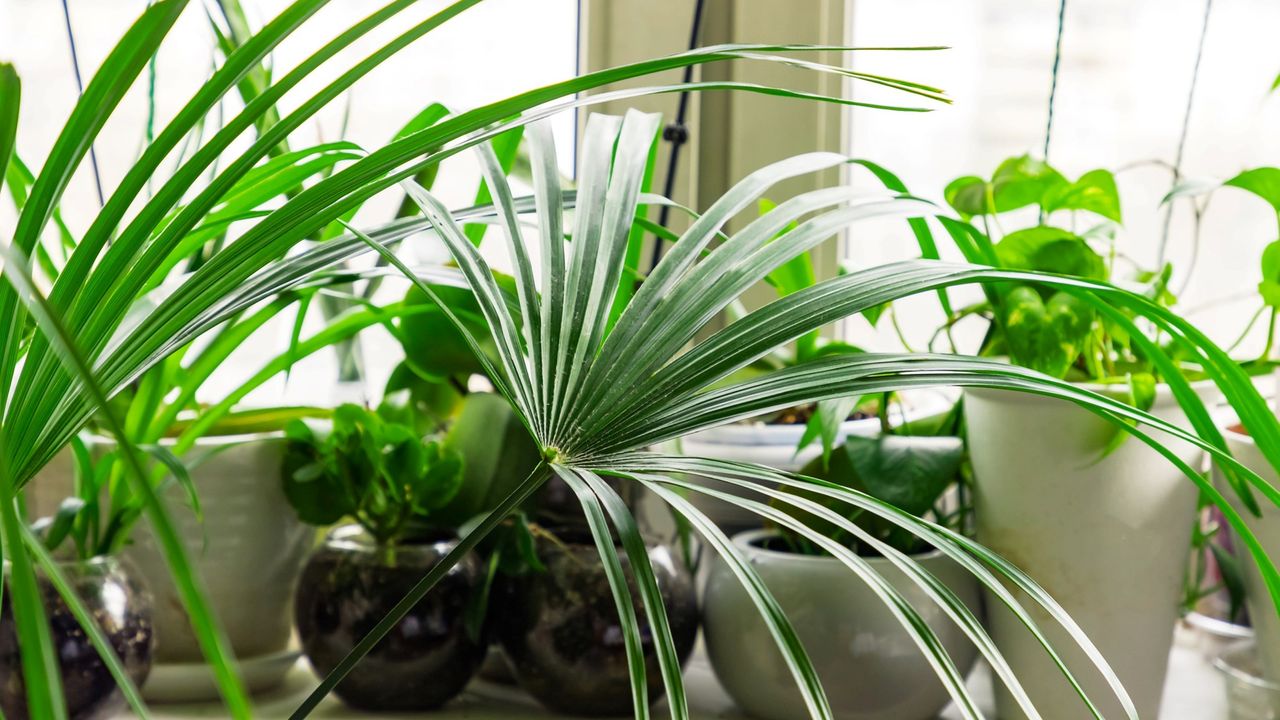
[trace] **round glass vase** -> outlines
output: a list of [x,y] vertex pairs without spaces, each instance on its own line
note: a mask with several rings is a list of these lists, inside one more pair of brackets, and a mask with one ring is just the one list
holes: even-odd
[[[114,557],[106,557],[60,562],[59,568],[114,649],[134,683],[141,686],[150,672],[155,647],[153,627],[153,598],[139,574],[127,564]],[[86,633],[49,579],[37,569],[37,579],[57,656],[68,715],[71,720],[99,720],[115,716],[126,705],[123,694]],[[29,714],[6,561],[4,595],[0,611],[0,709],[9,720],[28,718]]]
[[[475,554],[468,554],[432,588],[334,689],[339,698],[352,707],[373,711],[419,711],[437,708],[459,694],[478,669],[488,647],[482,632],[468,628],[467,611],[480,587],[482,577],[481,564]],[[304,653],[319,676],[325,676],[457,543],[456,536],[443,534],[414,542],[380,545],[357,524],[335,528],[307,560],[299,579],[295,599],[295,620]]]
[[[501,580],[489,608],[495,632],[520,686],[546,707],[557,712],[581,716],[628,716],[634,711],[624,637],[612,591],[590,532],[560,529],[537,539],[536,552],[545,569]],[[668,546],[647,541],[648,553],[679,657],[683,664],[693,649],[699,621],[693,574]],[[663,694],[662,677],[643,604],[624,550],[617,548],[640,624],[649,699],[651,703]]]

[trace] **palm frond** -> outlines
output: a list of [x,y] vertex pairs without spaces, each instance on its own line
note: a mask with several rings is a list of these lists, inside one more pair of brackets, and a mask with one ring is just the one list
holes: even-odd
[[[1017,598],[1002,585],[1007,581],[1059,623],[1099,669],[1131,718],[1135,708],[1101,655],[1055,601],[1015,566],[966,538],[853,492],[760,467],[689,458],[667,458],[638,452],[651,444],[779,408],[831,398],[937,385],[980,386],[1041,394],[1075,403],[1138,437],[1175,464],[1220,506],[1256,557],[1279,604],[1280,575],[1223,496],[1166,446],[1162,433],[1200,447],[1270,502],[1280,504],[1280,492],[1233,460],[1186,380],[1170,366],[1167,380],[1192,422],[1189,432],[1132,407],[1021,367],[963,356],[862,354],[830,357],[724,385],[729,375],[783,344],[841,318],[905,297],[963,284],[1032,281],[1076,293],[1116,321],[1133,323],[1130,314],[1148,319],[1200,361],[1222,391],[1259,427],[1258,438],[1272,438],[1279,425],[1231,360],[1192,326],[1146,299],[1101,282],[926,260],[897,263],[848,274],[785,296],[697,342],[697,333],[750,287],[781,265],[863,218],[897,215],[907,219],[923,248],[937,249],[922,218],[941,215],[935,206],[899,193],[864,195],[843,187],[814,191],[784,203],[712,247],[726,221],[778,180],[850,162],[831,154],[801,156],[758,171],[697,217],[631,299],[610,332],[607,317],[587,312],[610,286],[624,250],[630,228],[603,223],[611,198],[625,196],[640,171],[632,166],[651,123],[637,113],[620,120],[592,118],[588,125],[582,186],[577,195],[572,243],[565,243],[560,192],[550,173],[548,132],[536,125],[529,132],[543,172],[534,193],[543,267],[538,341],[521,344],[513,332],[499,370],[529,383],[527,393],[508,392],[509,401],[529,419],[534,438],[557,474],[583,481],[586,471],[641,482],[687,519],[728,562],[765,617],[814,717],[830,715],[816,675],[776,603],[729,541],[674,489],[715,495],[797,531],[828,551],[878,591],[969,717],[980,716],[953,664],[919,616],[864,563],[829,539],[756,499],[736,499],[681,476],[714,477],[835,521],[815,506],[771,490],[777,485],[805,488],[886,518],[946,553],[981,580],[1037,637],[1096,718],[1100,712]],[[973,617],[938,580],[907,557],[882,550],[968,633],[1029,715],[1037,715],[1016,676]],[[509,322],[479,265],[466,277],[490,316]],[[512,258],[532,305],[530,253],[512,252]],[[980,256],[983,247],[955,219],[939,217],[948,233],[973,240],[964,247]],[[596,526],[602,519],[585,483],[573,483]],[[462,265],[471,251],[456,238],[446,242]],[[420,204],[440,210],[428,196]],[[633,144],[613,141],[631,135]]]

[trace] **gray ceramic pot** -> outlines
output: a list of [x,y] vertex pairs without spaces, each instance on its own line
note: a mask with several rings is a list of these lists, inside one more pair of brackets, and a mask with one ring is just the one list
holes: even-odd
[[[949,701],[948,694],[912,640],[875,595],[836,558],[797,555],[762,547],[774,534],[770,531],[748,531],[734,536],[733,543],[750,561],[793,625],[817,671],[836,718],[851,720],[922,720],[935,717]],[[749,714],[767,720],[800,720],[809,716],[794,680],[755,606],[725,562],[717,556],[713,562],[705,591],[703,627],[707,651],[716,676],[734,701]],[[953,622],[904,575],[882,558],[866,558],[873,568],[899,590],[937,634],[961,672],[968,673],[977,651]],[[976,611],[981,598],[974,578],[940,553],[935,551],[912,557],[954,591],[959,598]]]

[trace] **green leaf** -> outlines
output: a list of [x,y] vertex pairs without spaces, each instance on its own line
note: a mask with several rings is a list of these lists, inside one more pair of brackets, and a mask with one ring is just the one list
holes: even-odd
[[1005,212],[1030,205],[1044,205],[1047,199],[1068,183],[1060,173],[1045,162],[1027,155],[1006,159],[996,169],[991,182],[995,199],[996,212]]
[[1120,198],[1113,174],[1106,169],[1095,169],[1084,174],[1077,180],[1069,185],[1052,186],[1046,194],[1044,205],[1045,212],[1050,213],[1060,210],[1081,210],[1090,212],[1118,223],[1122,222]]
[[[964,458],[964,445],[960,438],[950,437],[881,435],[873,437],[850,436],[833,454],[826,466],[816,459],[805,467],[800,473],[826,480],[842,487],[863,492],[918,518],[933,508],[944,491],[957,481]],[[900,550],[910,552],[917,550],[918,541],[909,534],[895,533],[896,526],[880,518],[858,516],[851,520]],[[835,527],[814,525],[806,518],[800,518],[829,536],[833,536]]]
[[983,178],[975,176],[963,176],[952,181],[944,188],[944,197],[948,204],[963,216],[971,217],[987,214],[990,208],[986,193],[988,187],[987,183]]
[[1035,290],[1025,285],[1009,291],[1005,296],[1004,335],[1014,362],[1055,377],[1063,377],[1079,355],[1086,339],[1093,328],[1093,310],[1085,303],[1068,293],[1054,292],[1046,303]]
[[460,489],[448,503],[436,510],[434,517],[442,524],[457,526],[491,508],[512,491],[519,479],[529,474],[540,458],[538,449],[503,397],[488,393],[474,393],[466,397],[459,415],[446,436],[445,445],[466,458]]
[[[485,369],[462,334],[452,323],[437,303],[414,286],[407,293],[404,301],[408,306],[423,305],[427,310],[402,319],[400,323],[401,339],[407,364],[424,379],[439,382],[452,376],[482,373]],[[450,310],[466,323],[473,336],[479,338],[488,352],[494,352],[492,339],[484,322],[484,317],[472,293],[462,288],[437,286],[433,287],[439,299],[449,306]]]
[[824,467],[829,461],[842,425],[856,407],[859,401],[858,397],[846,397],[828,400],[823,400],[817,403],[816,409],[806,425],[805,430],[797,446],[797,453],[816,439],[820,439],[822,451],[821,460]]
[[1063,229],[1047,226],[1038,226],[1009,233],[994,246],[1002,267],[1077,276],[1101,280],[1107,277],[1106,262],[1083,238]]
[[1243,189],[1259,197],[1269,203],[1275,212],[1280,213],[1280,168],[1272,167],[1260,167],[1253,169],[1247,170],[1225,181],[1222,185]]
[[1280,239],[1268,244],[1263,250],[1260,261],[1262,278],[1258,285],[1258,291],[1266,305],[1273,308],[1280,308]]
[[44,545],[51,550],[56,550],[71,532],[73,525],[79,514],[87,505],[84,499],[77,497],[68,497],[63,500],[53,516],[37,522],[32,527],[40,532]]
[[1031,205],[1044,205],[1068,185],[1067,180],[1056,170],[1043,161],[1035,159],[1027,154],[1007,159],[998,166],[989,183],[976,176],[966,176],[951,182],[944,191],[944,197],[950,205],[963,215],[972,216],[1003,213]]
[[[10,63],[0,63],[0,186],[5,180],[13,153],[20,105],[21,85],[19,77]],[[18,211],[22,210],[19,204]]]

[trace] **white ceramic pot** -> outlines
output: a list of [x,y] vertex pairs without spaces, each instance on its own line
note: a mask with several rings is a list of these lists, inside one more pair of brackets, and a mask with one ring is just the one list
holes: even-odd
[[[788,617],[812,661],[837,718],[841,720],[924,720],[935,717],[950,700],[947,692],[904,629],[868,587],[836,558],[795,555],[761,548],[758,543],[771,536],[771,531],[751,531],[734,536],[733,543],[749,560]],[[794,680],[759,613],[725,562],[718,556],[712,567],[704,601],[703,629],[707,652],[717,678],[734,701],[750,715],[767,720],[799,720],[809,717]],[[955,624],[911,581],[884,558],[866,558],[873,568],[898,589],[936,633],[962,673],[968,673],[977,651]],[[962,601],[976,609],[980,600],[976,579],[936,550],[913,558],[953,590]]]
[[[1272,682],[1280,682],[1280,617],[1256,563],[1247,549],[1237,546],[1236,551],[1242,566],[1250,621],[1256,633],[1259,659],[1262,671]],[[1218,467],[1214,465],[1214,483],[1227,498],[1274,560],[1280,559],[1280,510],[1256,492],[1252,493],[1261,510],[1261,517],[1254,516],[1240,501],[1221,473]],[[1251,437],[1247,433],[1233,429],[1234,421],[1224,424],[1223,434],[1233,457],[1273,485],[1280,486],[1280,478]]]
[[[796,447],[804,433],[805,425],[768,424],[759,422],[743,422],[714,427],[684,436],[679,442],[679,452],[683,455],[757,464],[787,472],[798,471],[822,452],[820,442],[816,441],[797,454]],[[690,495],[690,501],[722,529],[730,534],[761,527],[760,517],[735,505],[699,493]],[[944,393],[931,391],[905,396],[890,412],[890,422],[895,425],[927,417],[947,410],[948,400]],[[872,437],[880,432],[880,420],[875,417],[842,422],[835,444],[843,443],[848,436]],[[738,487],[709,478],[698,478],[699,482],[722,492],[739,495],[743,492]]]
[[[977,540],[1024,570],[1058,601],[1099,649],[1126,688],[1142,718],[1157,718],[1199,491],[1175,466],[1140,441],[1131,437],[1104,458],[1103,451],[1118,429],[1070,402],[1010,391],[975,388],[966,390],[965,405],[969,448],[974,471]],[[1074,720],[1089,716],[1083,703],[1031,634],[1001,602],[988,596],[987,609],[992,635],[1046,720]],[[1122,716],[1120,705],[1091,663],[1047,613],[1016,592],[1106,718]],[[1160,386],[1151,412],[1160,418],[1186,427],[1186,419],[1166,386]],[[1002,719],[1024,718],[1004,686],[997,684],[997,705]],[[1158,433],[1157,437],[1195,467],[1201,451]],[[1209,382],[1195,386],[1204,399],[1214,390]]]
[[[306,556],[316,539],[315,529],[301,523],[284,497],[280,476],[285,440],[280,434],[202,438],[184,458],[201,504],[203,523],[187,507],[186,493],[175,483],[171,483],[164,497],[189,555],[202,576],[209,600],[237,656],[245,659],[278,654],[288,648],[292,630],[292,589]],[[124,554],[140,568],[156,596],[157,659],[161,663],[199,662],[202,656],[179,596],[147,521],[140,522]]]

